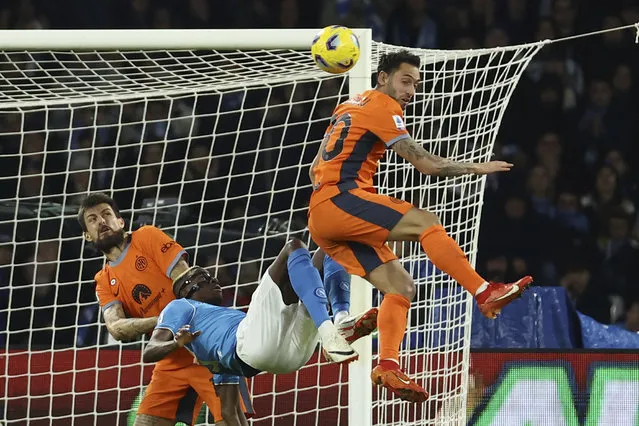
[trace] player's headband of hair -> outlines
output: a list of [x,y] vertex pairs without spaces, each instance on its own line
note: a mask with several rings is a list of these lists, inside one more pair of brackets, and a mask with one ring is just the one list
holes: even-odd
[[180,293],[187,285],[192,284],[192,285],[187,294],[182,297],[189,299],[194,293],[200,289],[199,283],[203,281],[212,282],[213,278],[209,272],[200,266],[193,266],[184,272],[175,279],[173,283],[173,292],[177,298],[181,298]]

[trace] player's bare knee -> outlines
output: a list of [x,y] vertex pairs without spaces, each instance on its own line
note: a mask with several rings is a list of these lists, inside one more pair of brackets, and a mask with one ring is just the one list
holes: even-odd
[[416,288],[413,282],[395,283],[387,294],[398,294],[405,297],[410,301],[414,299],[416,292]]
[[416,288],[413,280],[409,280],[409,281],[404,282],[400,288],[398,289],[402,295],[411,301],[413,300],[416,294]]
[[290,254],[296,250],[302,248],[306,248],[306,244],[301,240],[297,238],[291,238],[287,243],[285,248],[287,253]]
[[418,241],[421,234],[429,227],[440,224],[439,218],[436,214],[429,211],[416,208],[414,208],[407,212],[396,226],[391,231],[388,238],[391,241]]
[[[401,276],[388,277],[388,292],[391,293],[399,294],[405,297],[409,300],[413,300],[416,294],[416,289],[415,284],[411,276],[407,272],[400,275]],[[402,272],[406,272],[403,269]]]

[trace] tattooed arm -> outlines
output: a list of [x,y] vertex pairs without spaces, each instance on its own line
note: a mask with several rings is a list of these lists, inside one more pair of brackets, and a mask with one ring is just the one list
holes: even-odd
[[432,154],[427,151],[410,137],[400,140],[391,147],[397,154],[408,161],[423,174],[445,177],[449,177],[460,176],[466,174],[486,174],[494,172],[511,170],[512,164],[500,161],[492,161],[483,163],[461,162],[454,161]]
[[119,303],[115,303],[107,308],[103,314],[108,332],[117,340],[122,341],[132,340],[143,334],[151,332],[157,323],[157,317],[143,318],[126,318],[122,305]]

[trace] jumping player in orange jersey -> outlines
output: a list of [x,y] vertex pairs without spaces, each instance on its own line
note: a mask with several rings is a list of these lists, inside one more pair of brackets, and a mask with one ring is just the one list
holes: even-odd
[[[159,314],[175,297],[172,288],[174,279],[189,269],[187,254],[179,244],[158,228],[151,226],[144,226],[128,235],[124,230],[124,222],[113,199],[104,194],[94,193],[85,198],[77,216],[85,239],[95,244],[109,262],[95,275],[96,292],[109,333],[117,340],[127,341],[153,331]],[[194,425],[204,399],[216,422],[226,419],[234,420],[234,424],[248,424],[244,413],[253,414],[245,378],[238,378],[233,382],[213,383],[213,375],[208,368],[194,363],[194,357],[183,347],[156,364],[144,397],[138,409],[135,426],[161,425],[173,425],[178,421]]]
[[408,202],[377,194],[373,181],[379,161],[389,148],[408,161],[423,174],[448,177],[469,174],[484,174],[509,171],[513,165],[502,161],[479,163],[456,162],[429,153],[409,135],[404,122],[403,111],[413,97],[420,80],[420,58],[405,50],[380,56],[377,77],[377,86],[337,106],[317,155],[310,169],[310,176],[314,189],[309,206],[309,230],[314,241],[330,256],[350,273],[365,278],[384,294],[378,316],[380,360],[370,375],[374,383],[385,387],[406,401],[421,402],[428,398],[428,393],[401,370],[399,363],[399,349],[406,330],[408,309],[415,294],[415,284],[388,245],[387,241],[418,241],[433,264],[453,278],[474,296],[482,313],[493,319],[504,306],[520,295],[533,280],[529,275],[512,284],[488,283],[473,269],[459,246],[446,232],[435,214],[415,207]]

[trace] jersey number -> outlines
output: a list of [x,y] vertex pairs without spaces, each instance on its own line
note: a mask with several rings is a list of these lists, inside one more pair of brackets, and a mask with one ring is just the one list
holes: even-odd
[[[343,148],[344,142],[349,132],[352,122],[350,113],[345,113],[331,120],[333,123],[330,131],[325,137],[326,143],[322,152],[322,159],[325,161],[330,161],[342,152]],[[343,124],[341,131],[331,151],[327,151],[328,141],[331,139],[332,135],[339,123]]]

